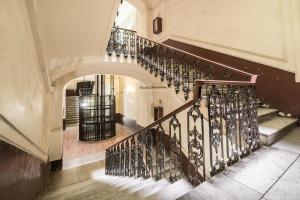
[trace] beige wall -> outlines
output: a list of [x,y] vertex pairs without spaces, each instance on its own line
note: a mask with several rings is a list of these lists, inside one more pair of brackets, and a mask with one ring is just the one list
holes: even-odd
[[0,89],[1,93],[0,98],[0,139],[4,140],[44,160],[47,160],[47,139],[48,127],[49,95],[46,93],[37,54],[25,1],[13,0],[0,0]]
[[164,115],[174,110],[184,104],[185,102],[181,96],[176,94],[172,88],[167,88],[163,86],[158,88],[152,87],[147,87],[140,81],[130,77],[122,76],[120,78],[120,110],[123,115],[137,121],[137,123],[143,126],[146,126],[153,122],[154,118],[153,112],[154,106],[161,105],[164,109]]
[[[227,54],[264,64],[288,71],[299,73],[300,67],[299,40],[299,23],[300,19],[299,15],[300,11],[299,1],[295,0],[254,0],[250,1],[238,0],[226,0],[228,1],[214,0],[209,1],[203,0],[190,0],[186,1],[178,0],[164,0],[151,10],[151,15],[152,19],[158,16],[163,17],[163,32],[159,35],[153,35],[151,29],[149,32],[153,39],[158,40],[172,39]],[[151,19],[148,23],[152,23]],[[297,76],[299,82],[299,74]]]

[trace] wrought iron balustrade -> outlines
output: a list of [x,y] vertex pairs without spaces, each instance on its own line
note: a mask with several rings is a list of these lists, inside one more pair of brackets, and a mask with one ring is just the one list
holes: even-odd
[[106,174],[111,175],[138,177],[155,177],[156,179],[167,178],[171,181],[176,181],[185,176],[193,185],[197,185],[206,180],[207,177],[213,176],[247,156],[259,148],[259,140],[257,116],[255,83],[257,76],[180,50],[167,45],[154,42],[139,36],[133,31],[114,27],[106,52],[111,55],[130,57],[135,60],[143,67],[148,70],[156,76],[160,76],[161,81],[166,81],[169,86],[173,85],[176,92],[183,91],[187,100],[189,92],[193,91],[193,98],[182,106],[141,130],[110,147],[106,151]]
[[106,51],[109,56],[114,54],[119,58],[122,54],[125,58],[131,57],[131,59],[135,59],[138,63],[152,74],[156,76],[160,76],[161,81],[166,81],[168,86],[174,86],[176,94],[181,90],[182,91],[186,100],[187,100],[191,91],[193,91],[193,84],[197,79],[214,80],[234,80],[247,81],[251,78],[252,74],[219,63],[181,50],[164,44],[155,42],[140,36],[134,31],[117,27],[113,27]]
[[[256,105],[255,98],[255,84],[250,82],[216,81],[212,82],[208,81],[195,81],[195,90],[203,90],[200,94],[206,94],[202,96],[197,96],[192,100],[143,129],[124,139],[106,150],[106,174],[112,175],[136,177],[155,177],[156,179],[167,178],[171,181],[176,181],[184,176],[193,184],[197,185],[204,181],[207,176],[213,176],[251,153],[259,148],[259,141]],[[183,142],[182,138],[187,138],[186,152],[183,149]],[[186,164],[182,163],[185,156],[187,160]],[[200,109],[207,109],[207,115],[202,114],[206,111]],[[209,125],[205,129],[205,123]]]

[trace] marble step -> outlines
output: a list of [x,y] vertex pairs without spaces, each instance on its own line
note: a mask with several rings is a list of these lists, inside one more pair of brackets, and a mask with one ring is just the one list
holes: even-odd
[[209,179],[178,199],[183,200],[237,200],[241,199],[246,200],[260,200],[263,196],[278,180],[278,178],[282,176],[290,166],[297,158],[298,154],[285,151],[270,147],[263,147],[247,157],[241,160],[240,161],[219,174]]
[[151,185],[156,182],[155,181],[153,178],[149,178],[147,179],[140,184],[138,184],[128,187],[127,189],[129,193],[133,193],[138,191],[148,186],[149,185]]
[[139,190],[134,192],[135,193],[130,194],[130,198],[128,198],[133,200],[136,199],[136,200],[143,199],[149,196],[158,192],[164,188],[172,184],[166,179],[164,178],[160,180],[151,184],[150,184],[143,188]]
[[294,118],[290,118],[286,117],[277,116],[275,117],[274,117],[269,120],[259,123],[259,130],[261,143],[265,145],[269,145],[273,143],[278,140],[281,136],[285,135],[291,130],[295,127],[297,126],[298,119]]
[[126,190],[123,190],[116,186],[124,184],[122,185],[130,184],[134,181],[133,178],[121,177],[105,176],[101,176],[103,177],[98,177],[94,179],[99,183],[100,183],[97,188],[97,184],[96,186],[89,186],[89,190],[82,190],[84,191],[78,194],[66,197],[64,198],[67,199],[77,200],[86,199],[119,199],[118,196],[126,196],[127,192]]
[[95,190],[97,188],[105,187],[106,184],[93,180],[90,179],[90,180],[83,181],[78,183],[69,185],[64,187],[61,187],[47,193],[46,194],[46,195],[41,197],[40,199],[43,200],[51,200],[53,199],[58,200],[62,199],[61,200],[65,199],[72,198],[75,196],[82,195],[80,194]]
[[270,108],[258,108],[257,111],[258,119],[259,123],[261,123],[270,119],[277,116],[278,111],[279,111],[278,109]]
[[155,193],[151,195],[146,198],[148,200],[171,200],[176,199],[192,190],[193,188],[193,187],[187,180],[183,179],[180,180],[164,188],[158,192]]
[[[138,179],[131,181],[126,181],[121,187],[120,185],[117,187],[115,188],[119,191],[113,196],[114,197],[109,199],[117,199],[132,200],[136,198],[138,199],[137,196],[137,192],[138,192],[146,188],[154,185],[155,184],[155,180],[153,178],[149,178],[145,180],[142,178],[138,178]],[[99,199],[101,199],[100,197]]]

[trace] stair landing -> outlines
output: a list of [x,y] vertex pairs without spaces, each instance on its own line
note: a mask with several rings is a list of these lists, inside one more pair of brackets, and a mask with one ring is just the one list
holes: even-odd
[[190,192],[177,199],[184,200],[190,200],[195,199],[204,200],[237,200],[241,199],[250,200],[257,200],[261,199],[266,200],[299,200],[300,192],[300,128],[295,128],[292,132],[270,147],[264,147],[230,167],[223,172],[206,181],[206,182],[200,185]]

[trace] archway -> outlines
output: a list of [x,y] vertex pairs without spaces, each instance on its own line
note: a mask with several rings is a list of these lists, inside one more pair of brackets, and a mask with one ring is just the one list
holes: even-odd
[[[151,115],[151,105],[153,102],[153,94],[146,89],[148,85],[143,82],[134,78],[122,75],[114,75],[115,92],[116,100],[116,112],[117,116],[116,131],[116,137],[102,141],[93,141],[83,142],[79,140],[78,128],[78,124],[71,126],[67,126],[66,130],[62,133],[63,168],[65,169],[84,164],[104,159],[105,155],[105,149],[112,144],[122,139],[138,130],[144,125],[153,121],[153,117]],[[71,88],[72,89],[76,83],[83,81],[89,81],[94,80],[94,75],[90,75],[88,76],[80,77],[67,82],[64,87],[63,90],[63,97],[68,98],[64,95],[68,93],[66,91]],[[63,111],[65,111],[67,107],[67,101],[63,99]],[[66,118],[66,112],[64,112],[62,117]],[[108,78],[111,75],[107,75]]]

